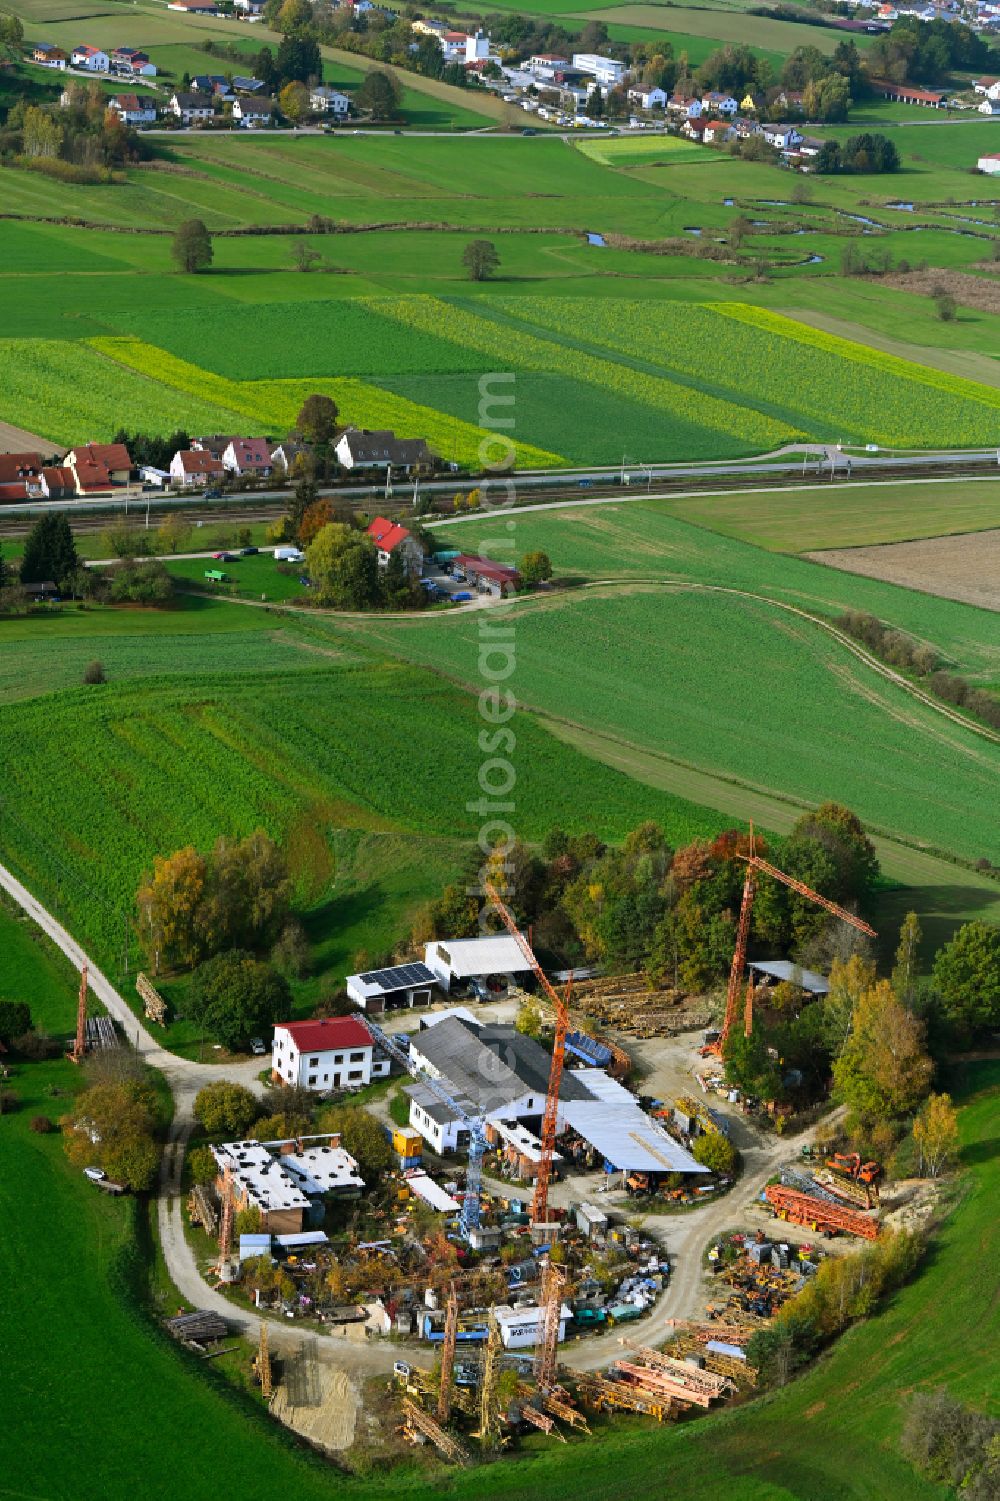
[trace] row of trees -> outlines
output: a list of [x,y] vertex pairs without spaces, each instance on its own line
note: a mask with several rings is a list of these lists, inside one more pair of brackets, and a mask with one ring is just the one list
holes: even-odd
[[167,604],[173,596],[175,583],[162,564],[151,558],[137,559],[121,551],[119,563],[99,568],[84,566],[79,557],[69,522],[64,514],[48,512],[35,523],[26,539],[16,583],[0,555],[0,611],[15,612],[25,607],[29,599],[26,586],[52,581],[61,595],[84,600],[106,601],[112,603]]
[[895,143],[882,133],[863,132],[848,138],[842,142],[831,139],[825,140],[816,160],[816,172],[823,174],[877,174],[894,173],[900,170],[901,162]]
[[895,21],[889,33],[877,36],[866,56],[869,75],[898,83],[944,83],[953,70],[998,72],[1000,60],[985,38],[962,22],[947,20],[920,21],[915,15],[906,15]]
[[36,164],[59,163],[67,176],[82,181],[106,179],[110,171],[141,159],[147,151],[139,134],[124,125],[116,113],[108,109],[106,95],[96,82],[89,84],[70,79],[66,86],[67,105],[34,103],[26,96],[17,99],[8,112],[0,144],[27,162]]

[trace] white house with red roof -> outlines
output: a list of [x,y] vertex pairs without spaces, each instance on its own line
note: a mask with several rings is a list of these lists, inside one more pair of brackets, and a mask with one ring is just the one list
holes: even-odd
[[274,1029],[272,1049],[272,1081],[286,1085],[302,1087],[320,1092],[368,1085],[372,1080],[389,1076],[390,1059],[376,1050],[372,1036],[362,1022],[352,1017],[335,1017],[277,1024]]
[[256,475],[263,478],[270,476],[273,466],[269,444],[266,438],[232,438],[222,454],[222,462],[226,470],[239,475]]
[[182,489],[197,487],[221,480],[226,476],[226,470],[222,460],[216,457],[209,450],[193,449],[191,450],[178,450],[171,460],[169,471],[171,488]]
[[419,571],[423,560],[423,551],[407,528],[382,516],[376,516],[367,528],[367,533],[372,539],[377,550],[377,557],[380,568],[387,566],[391,556],[397,552],[402,556],[406,572]]
[[153,101],[145,96],[141,98],[135,93],[123,93],[111,96],[108,101],[108,108],[115,113],[124,124],[132,126],[155,123],[156,111]]

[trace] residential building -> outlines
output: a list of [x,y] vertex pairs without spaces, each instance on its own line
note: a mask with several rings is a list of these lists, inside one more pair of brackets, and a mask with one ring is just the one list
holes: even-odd
[[232,113],[233,119],[237,121],[245,128],[258,128],[271,123],[274,112],[274,104],[271,99],[263,96],[237,96],[233,104]]
[[145,97],[141,98],[134,93],[111,95],[108,101],[108,108],[116,114],[123,123],[129,126],[137,126],[154,123],[156,119],[156,110],[152,100]]
[[242,94],[259,94],[265,87],[263,81],[248,76],[234,75],[232,82],[232,87],[235,92]]
[[765,140],[779,151],[784,152],[794,149],[803,138],[802,133],[792,124],[783,123],[779,124],[765,124],[762,132]]
[[745,113],[755,113],[759,110],[761,102],[749,89],[739,104],[738,109]]
[[131,47],[117,47],[111,54],[111,62],[113,67],[118,70],[146,78],[155,78],[157,71],[156,67],[145,52]]
[[22,493],[5,495],[6,500],[26,498],[44,495],[42,476],[44,468],[44,460],[41,454],[34,452],[0,454],[0,487],[16,487]]
[[681,91],[675,91],[668,102],[668,108],[672,113],[684,115],[688,120],[700,119],[703,109],[700,97],[686,94]]
[[233,0],[234,8],[245,20],[257,20],[263,16],[264,6],[264,0]]
[[647,111],[654,109],[665,109],[668,99],[666,91],[657,86],[649,89],[637,89],[629,90],[628,97],[630,101]]
[[486,984],[491,981],[505,983],[512,978],[525,978],[531,974],[531,967],[514,937],[505,933],[472,939],[436,940],[425,945],[424,961],[446,991],[467,986],[474,981]]
[[705,123],[699,116],[687,118],[681,128],[681,134],[688,139],[699,142],[703,142]]
[[302,1022],[279,1023],[275,1026],[272,1049],[272,1078],[274,1082],[324,1092],[367,1085],[375,1078],[387,1077],[390,1067],[389,1058],[376,1050],[372,1036],[362,1022],[352,1017],[335,1017]]
[[465,32],[450,30],[438,36],[438,40],[444,57],[446,61],[458,61],[464,59],[467,36]]
[[992,77],[986,77],[973,81],[973,89],[975,93],[991,100],[1000,100],[1000,79]]
[[42,491],[47,499],[70,499],[76,494],[76,478],[73,470],[66,466],[48,466],[42,469],[40,478]]
[[82,494],[109,489],[129,482],[133,468],[132,459],[123,444],[86,444],[69,452],[64,458],[64,466],[70,469],[74,476],[77,493]]
[[465,45],[465,62],[469,64],[489,61],[490,45],[489,37],[480,30],[472,34],[467,35]]
[[977,107],[980,114],[992,117],[1000,115],[1000,98],[995,100],[988,97],[983,99],[982,103]]
[[704,144],[723,144],[735,138],[736,134],[735,128],[731,122],[720,119],[713,119],[704,122],[702,137]]
[[1000,153],[991,153],[982,156],[978,159],[977,166],[979,171],[988,175],[1000,175]]
[[273,470],[281,469],[286,474],[290,473],[295,467],[298,460],[306,458],[309,452],[307,445],[291,440],[287,440],[270,448],[270,456]]
[[191,14],[217,15],[218,13],[214,0],[168,0],[168,8],[173,10]]
[[195,75],[190,79],[191,92],[215,96],[220,99],[227,99],[233,91],[228,80],[224,75]]
[[570,60],[558,54],[549,53],[533,55],[529,60],[527,65],[530,72],[538,76],[546,78],[553,78],[570,67]]
[[67,68],[69,59],[67,54],[63,49],[53,44],[44,43],[34,46],[32,53],[32,61],[39,65],[63,71]]
[[598,54],[584,53],[575,53],[572,58],[574,68],[593,76],[601,83],[609,87],[614,86],[621,82],[626,72],[626,65],[621,61]]
[[423,550],[408,529],[381,516],[376,516],[367,527],[367,533],[374,543],[377,550],[377,559],[380,567],[386,567],[391,556],[398,553],[402,559],[405,572],[419,575],[423,560]]
[[320,84],[312,88],[310,92],[310,106],[313,112],[330,114],[340,118],[346,118],[349,111],[350,101],[347,95],[327,85]]
[[171,487],[178,489],[199,488],[224,479],[227,471],[221,460],[208,451],[192,449],[177,451],[172,457],[169,471]]
[[362,1010],[371,1015],[381,1015],[388,1011],[427,1005],[440,996],[438,979],[424,963],[413,962],[382,969],[348,976],[346,982],[347,996]]
[[704,111],[715,116],[734,117],[738,111],[739,105],[735,97],[730,94],[715,91],[711,91],[702,96],[702,106]]
[[186,124],[198,123],[212,119],[215,112],[213,96],[191,92],[178,92],[171,96],[167,109]]
[[82,45],[73,49],[70,58],[72,66],[94,72],[108,72],[110,68],[110,61],[108,53],[98,48],[88,45]]
[[233,438],[228,444],[221,456],[225,469],[240,476],[251,474],[263,478],[269,477],[273,468],[270,451],[270,446],[265,438]]
[[218,434],[191,438],[191,449],[209,452],[215,457],[221,460],[229,444],[240,441],[239,435],[223,435]]
[[324,1198],[357,1198],[365,1185],[356,1161],[340,1144],[340,1136],[331,1136],[327,1145],[316,1144],[316,1139],[262,1143],[255,1140],[222,1143],[211,1147],[219,1172],[217,1188],[222,1191],[228,1173],[237,1212],[251,1207],[260,1211],[262,1231],[274,1234],[295,1234],[302,1231],[307,1221],[321,1222]]
[[349,428],[341,436],[335,447],[336,456],[342,467],[348,470],[361,469],[403,470],[408,472],[415,468],[429,466],[433,461],[424,439],[400,439],[390,430],[373,430]]

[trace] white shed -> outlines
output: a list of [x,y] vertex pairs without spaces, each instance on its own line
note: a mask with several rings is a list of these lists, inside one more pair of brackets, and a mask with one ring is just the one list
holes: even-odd
[[450,990],[452,984],[463,984],[476,979],[484,980],[494,976],[516,976],[531,973],[531,967],[512,935],[504,934],[472,939],[438,940],[425,945],[425,964],[434,973],[445,990]]

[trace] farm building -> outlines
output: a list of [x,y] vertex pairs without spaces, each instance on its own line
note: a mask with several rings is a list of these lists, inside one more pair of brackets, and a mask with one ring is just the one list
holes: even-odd
[[357,1197],[365,1186],[354,1158],[339,1145],[339,1137],[334,1137],[325,1145],[303,1145],[300,1151],[292,1140],[265,1144],[252,1140],[212,1145],[211,1149],[219,1170],[217,1188],[222,1191],[225,1171],[230,1172],[236,1210],[255,1208],[261,1212],[262,1230],[275,1234],[301,1233],[307,1220],[321,1212],[322,1201],[328,1197]]
[[977,164],[979,171],[988,175],[996,175],[1000,174],[1000,153],[991,153],[980,157]]
[[272,1048],[272,1078],[274,1082],[320,1091],[368,1085],[373,1079],[387,1077],[390,1068],[389,1060],[376,1051],[371,1035],[360,1021],[348,1016],[301,1022],[280,1023],[275,1026]]
[[929,108],[940,109],[946,107],[946,95],[939,92],[873,79],[872,86],[876,94],[896,102],[911,104]]
[[487,593],[498,597],[502,595],[516,592],[521,582],[519,571],[512,566],[501,564],[482,557],[463,554],[459,554],[452,563],[452,571],[455,577],[465,579],[481,593]]
[[513,976],[528,976],[531,968],[515,939],[507,933],[474,939],[436,940],[425,945],[424,961],[446,991],[476,982],[481,986],[491,981],[508,981]]
[[427,1005],[439,996],[439,982],[433,972],[423,963],[416,962],[348,976],[346,982],[348,997],[362,1010],[374,1016],[392,1010]]

